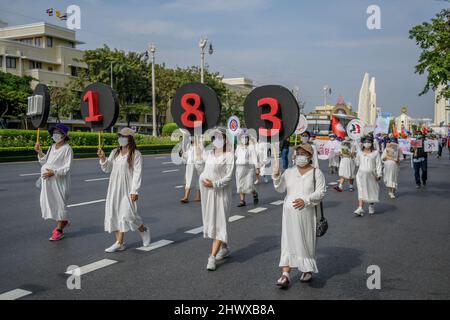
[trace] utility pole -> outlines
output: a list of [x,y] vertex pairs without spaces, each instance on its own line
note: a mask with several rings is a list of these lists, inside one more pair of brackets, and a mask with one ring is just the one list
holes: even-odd
[[152,125],[153,129],[152,131],[152,135],[156,137],[157,136],[156,125],[156,110],[155,83],[155,55],[156,47],[153,43],[151,44],[150,45],[149,50],[151,54],[152,74]]
[[205,50],[207,42],[207,39],[200,38],[199,45],[201,57],[200,71],[201,75],[201,83],[204,83],[204,58]]

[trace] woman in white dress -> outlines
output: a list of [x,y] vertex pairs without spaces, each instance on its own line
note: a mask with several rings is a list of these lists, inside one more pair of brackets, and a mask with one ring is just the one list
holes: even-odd
[[217,129],[213,136],[212,149],[202,152],[200,145],[196,145],[196,166],[200,174],[199,182],[202,201],[201,202],[204,238],[208,238],[213,240],[210,254],[207,265],[207,270],[214,271],[216,268],[216,261],[229,257],[227,225],[231,207],[231,183],[234,166],[234,154],[232,151],[232,143],[226,139],[226,131]]
[[374,214],[375,210],[374,203],[379,202],[379,185],[378,181],[382,178],[382,166],[380,154],[374,147],[374,141],[372,137],[366,137],[362,139],[363,145],[363,149],[357,152],[355,160],[356,164],[359,168],[356,176],[356,180],[358,191],[358,208],[353,212],[358,216],[363,216],[364,212],[363,206],[365,202],[369,203],[369,214]]
[[40,202],[41,210],[43,219],[50,219],[55,220],[57,224],[49,240],[54,241],[61,240],[64,236],[63,230],[69,223],[67,213],[67,206],[70,195],[70,174],[73,158],[73,150],[67,142],[69,140],[68,133],[69,129],[64,124],[58,124],[48,130],[55,143],[49,148],[46,154],[43,153],[40,143],[36,143],[35,150],[38,154],[38,160],[41,165],[41,176],[38,183],[41,185]]
[[240,196],[240,202],[237,207],[246,206],[245,195],[249,193],[253,193],[253,203],[256,205],[259,201],[258,194],[255,187],[255,180],[258,175],[259,177],[259,164],[256,150],[253,145],[250,145],[250,138],[248,134],[242,134],[240,137],[240,143],[237,147],[235,152],[236,178],[237,191]]
[[400,159],[404,156],[403,155],[394,137],[390,143],[387,144],[384,150],[382,155],[382,159],[384,166],[383,179],[386,186],[389,190],[388,196],[393,199],[396,198],[396,192],[398,185],[398,176]]
[[352,192],[355,190],[353,185],[355,176],[355,172],[356,166],[354,158],[356,154],[356,149],[355,144],[351,142],[350,137],[346,136],[341,144],[338,154],[341,159],[339,165],[339,169],[338,173],[340,178],[339,183],[334,189],[339,192],[343,192],[343,185],[346,180],[350,181],[349,182],[349,191]]
[[270,163],[270,158],[269,154],[270,148],[271,148],[270,143],[260,140],[259,140],[257,144],[257,150],[258,160],[260,168],[260,177],[262,177],[265,183],[268,183],[267,172],[267,167]]
[[334,134],[330,134],[329,137],[329,144],[328,144],[330,149],[329,156],[329,174],[333,174],[338,172],[339,164],[339,151],[340,145],[339,141],[336,140],[336,135]]
[[295,148],[295,166],[287,169],[280,177],[279,163],[275,162],[273,179],[275,190],[281,193],[287,192],[284,202],[283,209],[281,244],[281,255],[279,265],[282,270],[282,275],[277,282],[277,286],[283,288],[287,288],[290,282],[289,275],[291,268],[298,268],[301,273],[301,282],[308,282],[312,280],[312,273],[318,273],[315,254],[316,248],[316,207],[324,197],[326,192],[326,184],[324,176],[321,170],[312,166],[312,161],[313,151],[311,145],[307,144],[301,144]]
[[316,147],[314,143],[314,139],[309,131],[306,131],[302,133],[301,138],[301,142],[302,144],[306,143],[310,144],[313,150],[312,165],[315,168],[319,168],[318,156],[318,152]]
[[196,198],[193,200],[197,202],[200,201],[200,192],[198,182],[199,177],[197,171],[195,167],[195,157],[194,138],[191,138],[189,145],[187,145],[186,149],[181,156],[186,164],[185,173],[185,190],[184,197],[180,200],[182,204],[183,203],[188,203],[189,199],[190,191],[195,188],[196,192]]
[[123,128],[119,133],[118,143],[119,147],[111,151],[111,153],[107,159],[103,150],[99,148],[98,153],[101,169],[106,173],[111,173],[110,176],[105,208],[105,231],[110,233],[115,232],[116,241],[113,245],[104,250],[109,253],[125,250],[124,235],[125,232],[138,230],[143,240],[143,246],[150,246],[150,230],[142,224],[142,220],[137,211],[137,203],[139,190],[141,186],[142,168],[142,155],[136,148],[136,144],[134,138],[135,132],[129,128]]

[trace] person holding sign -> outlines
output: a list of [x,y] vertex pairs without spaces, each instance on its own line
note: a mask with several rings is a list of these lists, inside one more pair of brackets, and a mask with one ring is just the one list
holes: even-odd
[[240,137],[240,142],[236,149],[235,154],[236,176],[237,191],[240,197],[240,202],[237,207],[246,206],[245,197],[246,193],[253,193],[253,202],[255,206],[259,201],[254,182],[256,178],[260,174],[259,165],[256,149],[250,144],[250,137],[248,133],[243,133]]
[[328,144],[330,149],[329,158],[329,174],[333,174],[338,172],[339,164],[339,154],[340,142],[336,140],[336,135],[332,133],[333,134],[329,134],[329,142]]
[[212,149],[202,152],[200,145],[196,145],[196,169],[201,173],[199,179],[201,196],[202,200],[201,202],[204,238],[208,238],[213,240],[211,251],[207,264],[207,270],[214,271],[216,268],[216,261],[221,260],[229,256],[227,224],[231,209],[231,183],[234,167],[234,155],[232,151],[233,147],[232,142],[227,140],[226,130],[218,129],[214,133],[212,139]]
[[384,182],[389,191],[388,193],[390,198],[393,199],[397,197],[395,195],[398,183],[398,176],[399,166],[400,160],[403,155],[397,143],[395,138],[391,138],[391,142],[387,143],[382,155],[382,160],[384,164],[384,175],[383,173]]
[[338,152],[338,156],[340,156],[341,160],[339,164],[339,169],[338,173],[340,178],[339,181],[339,185],[334,188],[336,191],[341,192],[343,191],[343,185],[346,180],[350,181],[349,182],[349,191],[352,192],[354,191],[353,181],[354,183],[356,165],[355,164],[354,158],[356,154],[356,149],[355,145],[351,142],[350,137],[346,136],[341,144]]
[[275,161],[273,178],[275,190],[281,193],[287,192],[284,202],[283,209],[281,244],[281,253],[279,265],[282,270],[282,275],[277,282],[277,286],[281,288],[287,288],[290,281],[289,275],[291,268],[298,268],[301,273],[300,281],[304,282],[308,282],[312,280],[312,273],[318,273],[315,254],[316,248],[316,219],[315,208],[321,201],[324,197],[326,192],[326,184],[324,176],[321,170],[312,166],[313,150],[311,144],[302,144],[295,147],[295,157],[294,155],[295,166],[289,168],[280,176],[279,162]]
[[413,162],[415,180],[417,189],[421,188],[421,181],[424,188],[426,185],[428,176],[427,175],[427,165],[428,155],[426,151],[425,153],[424,146],[424,138],[421,132],[418,130],[414,143],[411,143],[412,162]]
[[141,186],[142,170],[142,158],[141,153],[137,150],[134,137],[135,133],[131,128],[124,128],[120,130],[118,141],[119,146],[113,150],[107,159],[103,150],[100,147],[98,151],[99,162],[102,170],[106,173],[110,173],[109,183],[105,207],[105,231],[110,233],[114,232],[116,237],[116,243],[104,250],[109,253],[125,250],[124,235],[125,232],[138,230],[140,234],[145,247],[150,246],[150,231],[142,222],[142,220],[137,211],[137,203],[139,191]]
[[67,206],[70,195],[70,174],[73,157],[73,150],[67,142],[69,140],[68,133],[69,129],[64,124],[58,124],[48,130],[55,143],[51,145],[46,154],[43,153],[40,143],[36,143],[35,150],[38,156],[38,160],[41,165],[41,175],[39,183],[41,187],[40,202],[41,210],[43,219],[51,219],[58,222],[49,240],[54,241],[61,240],[64,236],[63,230],[69,224],[67,212]]
[[364,212],[363,206],[365,202],[369,203],[369,214],[374,214],[375,210],[374,203],[379,202],[379,186],[378,182],[382,176],[382,165],[380,155],[374,146],[374,141],[372,136],[367,136],[362,139],[363,149],[357,152],[355,160],[356,164],[359,168],[356,176],[356,180],[358,191],[358,198],[359,206],[353,213],[358,216],[363,216]]
[[319,168],[318,156],[318,152],[316,147],[314,143],[313,137],[311,135],[309,131],[304,131],[301,135],[301,143],[303,144],[307,143],[310,144],[313,150],[313,153],[312,164],[314,168]]
[[198,182],[198,174],[195,168],[195,157],[194,138],[191,138],[189,144],[186,148],[186,150],[182,153],[182,157],[186,164],[185,175],[185,190],[184,197],[180,200],[182,204],[183,203],[189,203],[189,197],[191,189],[196,189],[196,197],[194,201],[200,201],[200,192]]

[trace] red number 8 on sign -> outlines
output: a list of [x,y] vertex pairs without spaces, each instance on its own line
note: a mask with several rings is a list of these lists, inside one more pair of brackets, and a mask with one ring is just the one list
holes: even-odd
[[[188,128],[193,128],[201,126],[205,120],[205,116],[204,112],[199,109],[201,105],[201,98],[198,94],[192,93],[187,93],[182,96],[181,100],[181,104],[182,108],[186,111],[181,116],[181,123]],[[191,116],[195,116],[195,120],[191,120]]]

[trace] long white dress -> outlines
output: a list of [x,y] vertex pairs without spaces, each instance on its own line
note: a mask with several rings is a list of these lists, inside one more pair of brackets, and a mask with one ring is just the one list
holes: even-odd
[[41,174],[47,172],[46,169],[50,169],[54,171],[55,175],[47,179],[43,179],[41,175],[41,183],[40,204],[43,219],[52,219],[58,221],[62,221],[67,220],[67,206],[70,196],[70,187],[71,183],[70,174],[73,158],[73,149],[66,143],[56,150],[56,144],[53,144],[49,150],[43,158],[38,157],[38,160],[41,165]]
[[183,154],[183,160],[184,160],[186,164],[185,173],[185,188],[188,189],[199,189],[198,180],[199,177],[197,171],[195,167],[195,149],[192,145],[188,145],[185,152]]
[[257,150],[258,160],[260,168],[260,176],[262,177],[268,174],[266,170],[268,170],[266,166],[270,164],[270,157],[268,156],[268,152],[270,148],[270,144],[266,142],[258,142],[257,145]]
[[[125,232],[137,230],[142,224],[142,220],[137,211],[137,204],[131,200],[130,194],[138,194],[141,185],[142,169],[142,157],[139,151],[135,149],[133,165],[131,169],[127,160],[129,154],[121,155],[120,150],[115,148],[104,162],[100,162],[101,169],[106,173],[111,173],[110,176],[105,208],[105,231],[110,233],[116,231]],[[120,154],[115,156],[116,151]]]
[[313,150],[312,162],[312,166],[315,168],[319,168],[318,155],[317,147],[316,146],[313,142],[309,142]]
[[240,144],[236,149],[235,154],[236,162],[235,160],[236,170],[236,177],[237,193],[252,193],[255,189],[255,183],[256,175],[255,170],[259,168],[259,164],[257,156],[257,152],[253,146],[247,146]]
[[358,199],[371,203],[379,202],[379,184],[376,178],[378,177],[382,177],[382,165],[380,156],[379,151],[375,150],[372,152],[367,154],[362,151],[358,151],[355,160],[356,164],[359,168],[356,176],[356,180],[358,192]]
[[[302,272],[318,272],[315,255],[316,241],[316,221],[315,206],[318,205],[325,195],[326,191],[326,184],[324,176],[320,169],[314,169],[307,172],[303,175],[300,174],[296,165],[286,170],[281,176],[276,179],[273,176],[275,190],[281,193],[287,191],[283,207],[282,225],[280,267],[288,266],[292,268],[297,268]],[[303,199],[305,205],[303,209],[295,209],[292,202],[299,198]],[[313,172],[316,177],[316,188],[314,192]]]
[[[201,202],[204,238],[219,240],[228,244],[227,224],[231,209],[231,181],[234,168],[234,154],[231,152],[227,152],[217,157],[214,154],[214,150],[210,150],[202,153],[202,158],[196,161],[196,168],[200,173],[199,182],[202,202]],[[203,185],[202,181],[206,179],[212,181],[214,188],[208,188]]]
[[339,166],[339,158],[340,142],[336,140],[332,141],[329,141],[329,143],[328,145],[330,149],[329,158],[329,167],[334,167],[338,168]]
[[397,189],[398,185],[398,178],[399,166],[396,161],[400,161],[403,155],[399,147],[396,152],[392,147],[391,149],[389,143],[386,148],[385,148],[381,157],[382,160],[387,159],[383,161],[384,166],[383,173],[383,178],[385,185],[389,188],[393,188]]
[[354,179],[355,177],[356,166],[354,158],[351,155],[354,152],[356,152],[356,148],[354,144],[352,142],[351,146],[349,150],[349,155],[343,154],[342,149],[342,142],[340,147],[339,154],[341,158],[339,166],[339,170],[338,175],[346,179]]

